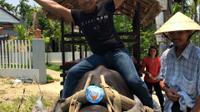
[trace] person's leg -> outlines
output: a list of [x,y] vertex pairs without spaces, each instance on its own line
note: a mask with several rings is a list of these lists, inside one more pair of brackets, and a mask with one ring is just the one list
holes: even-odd
[[154,84],[154,89],[156,92],[157,97],[158,97],[161,108],[163,111],[164,106],[163,108],[164,98],[164,96],[163,96],[161,88],[159,82],[158,82]]
[[66,98],[70,96],[72,93],[72,92],[79,80],[82,76],[83,75],[90,70],[96,69],[95,68],[99,65],[106,65],[106,61],[105,60],[102,56],[96,55],[95,54],[83,60],[77,64],[72,67],[72,68],[67,71],[67,76],[65,77],[64,86],[62,93],[62,98]]
[[152,88],[152,84],[146,81],[145,82],[145,83],[147,86],[150,94],[152,95],[153,91]]
[[130,88],[134,93],[141,101],[143,104],[148,106],[152,108],[153,108],[153,103],[151,95],[149,93],[145,83],[142,81],[137,72],[131,58],[130,57],[127,52],[126,53],[124,49],[122,50],[120,50],[110,53],[107,54],[106,58],[115,70],[117,70],[122,76],[128,84]]
[[176,102],[174,102],[171,109],[172,112],[182,112],[180,109],[180,105],[178,101]]

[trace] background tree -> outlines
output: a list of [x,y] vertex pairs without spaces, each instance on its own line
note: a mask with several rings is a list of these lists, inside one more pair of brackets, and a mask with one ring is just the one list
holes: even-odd
[[[16,12],[18,12],[19,15],[22,20],[25,21],[26,17],[28,16],[27,14],[30,12],[31,9],[33,8],[28,4],[28,0],[19,0],[19,4],[17,5],[15,10],[16,10]],[[26,15],[27,15],[27,16]]]
[[152,24],[146,27],[141,29],[141,59],[145,57],[146,55],[147,57],[148,50],[151,45],[157,46],[156,38],[154,34],[154,33],[156,29],[155,23],[152,23]]
[[15,12],[15,7],[13,5],[6,2],[4,1],[6,0],[0,0],[0,6],[9,11],[14,12]]
[[[154,33],[156,29],[155,24],[156,23],[153,23],[149,25],[149,26],[141,28],[141,32],[140,37],[141,42],[139,43],[141,43],[140,48],[141,46],[141,59],[145,56],[147,55],[148,48],[152,45],[156,45],[156,39]],[[126,16],[125,16],[119,15],[121,16],[115,16],[114,20],[116,28],[117,31],[120,32],[131,32],[133,30],[132,25],[132,20]],[[131,51],[133,46],[133,44],[135,44],[133,35],[131,36],[125,36],[121,38],[127,39],[127,38],[131,39],[132,43],[126,44],[126,45],[129,49],[129,51]]]

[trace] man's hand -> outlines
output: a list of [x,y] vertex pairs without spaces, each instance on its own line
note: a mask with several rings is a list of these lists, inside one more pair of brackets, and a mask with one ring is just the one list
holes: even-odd
[[74,21],[73,20],[71,13],[71,9],[67,8],[67,6],[70,7],[69,3],[66,7],[65,7],[52,0],[35,0],[35,1],[44,8],[47,13],[47,17],[49,17],[53,19],[58,19],[63,18],[66,23],[70,23]]
[[165,88],[164,90],[168,98],[174,102],[178,101],[180,97],[179,93],[178,95],[177,89],[176,91],[174,88]]
[[179,100],[180,96],[177,91],[176,89],[172,88],[171,88],[166,84],[164,80],[161,80],[160,83],[160,87],[163,88],[161,89],[165,91],[166,95],[171,101],[175,102]]

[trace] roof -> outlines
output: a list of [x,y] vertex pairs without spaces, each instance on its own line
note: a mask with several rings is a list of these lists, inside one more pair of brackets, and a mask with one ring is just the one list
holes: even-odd
[[[136,4],[139,3],[140,5],[140,21],[142,26],[144,27],[148,25],[153,22],[155,18],[161,11],[161,7],[158,1],[156,0],[125,0],[121,7],[118,9],[117,13],[124,14],[122,15],[127,15],[128,17],[133,18],[134,14],[135,14]],[[73,6],[73,8],[79,8],[78,4],[78,0],[53,0],[55,1],[66,7],[69,7],[69,5]]]
[[16,23],[20,23],[20,20],[15,16],[8,11],[1,7],[0,8],[0,23],[13,23],[11,24]]

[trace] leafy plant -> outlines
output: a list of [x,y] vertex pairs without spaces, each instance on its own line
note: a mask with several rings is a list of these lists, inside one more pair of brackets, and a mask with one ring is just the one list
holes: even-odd
[[156,29],[154,24],[151,24],[151,25],[145,28],[142,28],[141,31],[141,58],[144,58],[142,57],[147,56],[148,50],[151,45],[156,45],[157,43],[156,42],[156,38],[154,34],[155,30]]
[[32,36],[30,34],[30,30],[26,29],[24,25],[20,24],[19,25],[15,25],[15,31],[16,31],[18,35],[18,39],[20,40],[27,39],[32,39]]
[[119,16],[114,16],[114,23],[117,31],[120,32],[131,32],[132,30],[132,23],[130,19],[126,16],[122,15],[117,15]]
[[9,11],[14,12],[15,10],[15,6],[13,6],[13,5],[8,3],[4,0],[0,0],[0,6],[4,8]]
[[180,4],[178,3],[174,3],[172,7],[172,11],[174,15],[176,12],[183,10],[182,9],[182,8]]

